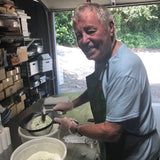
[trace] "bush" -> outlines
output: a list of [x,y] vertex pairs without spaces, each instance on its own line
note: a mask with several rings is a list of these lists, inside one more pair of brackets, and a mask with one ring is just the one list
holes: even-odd
[[141,6],[123,7],[110,9],[113,16],[115,20],[116,31],[117,35],[117,39],[121,40],[124,43],[129,47],[132,48],[160,48],[160,5],[147,5],[145,6]]
[[76,45],[76,40],[72,27],[72,13],[71,11],[67,11],[65,12],[56,12],[55,17],[55,21],[56,35],[56,39],[58,44],[67,46]]
[[[133,48],[160,48],[160,5],[148,5],[144,6],[137,6],[127,7],[111,8],[110,10],[115,20],[116,31],[117,39],[120,40],[128,46],[128,47]],[[67,11],[65,12],[57,12],[55,15],[56,34],[57,42],[58,44],[68,46],[77,45],[75,36],[72,27],[72,11]]]

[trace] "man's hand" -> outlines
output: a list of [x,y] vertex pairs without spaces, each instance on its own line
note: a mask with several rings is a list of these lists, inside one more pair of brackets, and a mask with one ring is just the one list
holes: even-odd
[[63,131],[67,131],[71,132],[70,129],[73,124],[77,125],[78,122],[74,119],[72,118],[68,118],[64,117],[66,118],[54,118],[54,121],[58,122],[59,124],[60,122],[60,127],[59,128]]
[[73,108],[73,103],[71,102],[61,102],[59,103],[55,106],[53,108],[54,111],[62,111],[64,115],[68,110],[72,110]]

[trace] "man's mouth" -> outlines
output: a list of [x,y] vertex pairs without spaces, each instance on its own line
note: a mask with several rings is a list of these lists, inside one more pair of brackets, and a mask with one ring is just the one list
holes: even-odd
[[86,49],[85,48],[84,52],[87,58],[89,58],[95,54],[95,48],[94,47],[90,47]]

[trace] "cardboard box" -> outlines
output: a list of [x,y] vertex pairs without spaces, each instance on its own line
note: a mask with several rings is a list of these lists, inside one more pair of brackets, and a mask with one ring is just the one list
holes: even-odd
[[0,82],[0,93],[2,91],[4,87],[3,88],[3,84],[4,83]]
[[23,79],[19,79],[21,80],[15,81],[16,90],[18,90],[22,88],[23,88]]
[[13,76],[13,80],[14,82],[20,80],[21,79],[21,75],[20,74],[16,74],[18,75]]
[[1,91],[0,94],[0,100],[3,100],[5,98],[4,91]]
[[15,67],[16,73],[16,74],[20,74],[20,67]]
[[6,99],[4,99],[1,103],[1,105],[5,108],[9,108],[14,105],[13,98],[14,97],[10,97]]
[[24,95],[21,95],[21,101],[24,101],[26,98],[26,94],[22,94]]
[[7,78],[3,80],[2,81],[4,89],[12,85],[13,85],[13,78],[11,77],[9,78]]
[[17,47],[17,54],[19,58],[19,62],[21,63],[22,62],[28,61],[27,47],[25,46],[20,46],[22,47]]
[[16,70],[15,69],[13,70],[7,71],[6,74],[7,78],[9,78],[15,75],[16,75]]
[[11,113],[11,118],[12,118],[17,115],[17,107],[15,103],[14,105],[13,105],[9,108],[12,112]]
[[2,80],[6,78],[6,76],[4,67],[1,67],[0,70],[0,80]]
[[8,97],[15,93],[17,90],[16,91],[16,87],[17,86],[13,85],[9,87],[4,90],[5,92],[5,96]]
[[25,108],[24,101],[19,102],[17,105],[16,103],[17,109],[17,114],[24,110]]

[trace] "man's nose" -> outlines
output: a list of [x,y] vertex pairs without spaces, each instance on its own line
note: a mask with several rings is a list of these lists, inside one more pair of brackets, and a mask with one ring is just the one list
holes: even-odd
[[84,45],[89,43],[89,36],[85,33],[83,33],[82,41]]

